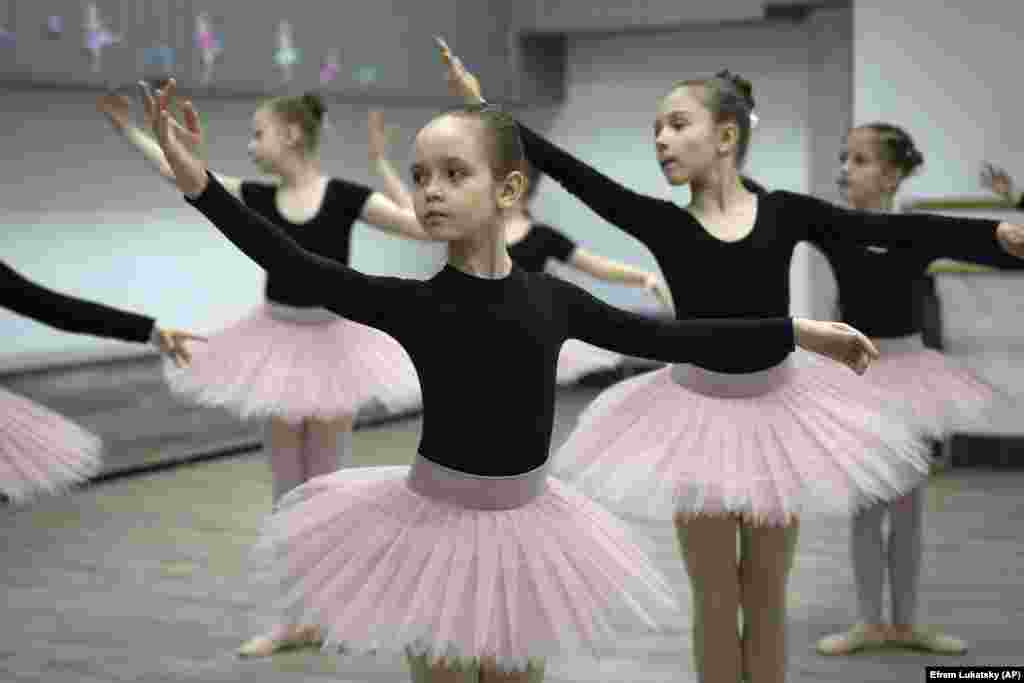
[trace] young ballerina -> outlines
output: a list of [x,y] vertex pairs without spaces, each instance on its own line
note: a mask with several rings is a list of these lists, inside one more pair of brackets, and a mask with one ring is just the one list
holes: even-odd
[[491,683],[542,680],[544,656],[609,644],[616,636],[608,617],[631,615],[634,623],[658,627],[663,609],[674,608],[671,591],[614,517],[547,474],[558,349],[569,336],[623,353],[665,360],[717,363],[737,353],[759,362],[788,355],[794,344],[825,354],[863,373],[875,353],[867,339],[844,324],[791,319],[658,322],[610,307],[572,284],[544,274],[527,273],[512,262],[505,245],[504,213],[517,205],[524,190],[521,146],[515,122],[499,111],[467,107],[435,118],[417,134],[413,170],[415,212],[430,235],[448,243],[448,263],[427,281],[365,275],[303,249],[284,230],[237,202],[181,141],[165,105],[174,83],[159,101],[158,137],[183,193],[233,243],[266,270],[297,269],[304,274],[298,285],[326,296],[325,307],[385,331],[405,344],[422,378],[424,401],[423,433],[412,467],[349,468],[311,480],[286,496],[270,521],[265,540],[279,555],[286,603],[311,622],[325,625],[327,643],[343,643],[348,651],[406,651],[414,681]]
[[[0,495],[17,503],[25,502],[37,493],[57,493],[87,479],[99,470],[101,463],[101,443],[99,438],[45,407],[0,388]],[[132,342],[153,344],[179,365],[187,364],[191,358],[184,342],[203,338],[186,332],[158,327],[153,318],[112,308],[59,293],[28,280],[5,263],[0,262],[0,306],[21,315],[66,332],[106,337]]]
[[[700,680],[718,683],[785,680],[785,589],[794,554],[798,515],[817,509],[848,514],[879,500],[890,500],[912,489],[927,472],[926,441],[902,420],[887,414],[882,392],[866,383],[856,383],[801,355],[757,360],[738,355],[721,362],[678,365],[621,382],[599,396],[582,414],[577,427],[555,457],[555,470],[619,511],[649,518],[674,520],[693,591],[695,664]],[[670,287],[678,316],[752,317],[786,314],[789,304],[788,272],[793,248],[801,239],[817,243],[838,239],[883,246],[913,245],[922,241],[953,244],[959,254],[990,253],[997,239],[1009,250],[1024,254],[1024,227],[935,216],[891,216],[851,212],[806,196],[783,191],[756,195],[745,189],[738,172],[748,149],[753,101],[749,82],[724,71],[715,77],[679,82],[661,99],[654,123],[655,152],[666,178],[673,186],[689,184],[693,199],[687,209],[630,191],[521,125],[527,159],[609,222],[643,242],[656,257]],[[468,101],[481,102],[479,83],[442,45],[451,89]],[[737,611],[742,609],[743,629],[737,632]],[[740,557],[737,563],[736,535],[740,535]]]
[[[527,272],[544,272],[548,260],[556,260],[576,270],[603,281],[642,287],[653,294],[667,311],[672,312],[671,296],[659,276],[610,259],[603,258],[577,246],[571,239],[552,226],[536,221],[528,208],[535,195],[541,176],[531,165],[525,164],[523,168],[528,185],[523,198],[517,206],[507,212],[506,241],[511,259]],[[570,385],[591,373],[613,369],[623,363],[621,355],[575,340],[567,340],[560,352],[555,383],[561,386]],[[389,195],[399,205],[412,206],[412,199],[406,187],[394,172],[386,155],[386,135],[379,112],[372,112],[370,118],[370,139],[371,161],[382,176]]]
[[[867,379],[894,395],[890,404],[909,407],[912,419],[937,439],[946,438],[954,428],[982,424],[985,406],[994,398],[992,389],[942,354],[923,347],[918,283],[931,262],[940,258],[954,258],[1002,268],[1024,268],[1024,262],[1008,255],[992,241],[988,255],[977,249],[963,255],[945,240],[934,243],[923,241],[912,249],[875,250],[834,241],[827,244],[825,253],[833,267],[837,281],[842,319],[868,334],[882,354]],[[961,639],[918,626],[915,618],[921,565],[925,483],[900,498],[859,512],[852,520],[851,551],[861,621],[847,632],[824,637],[816,644],[820,654],[841,655],[888,643],[946,654],[963,654],[969,646]],[[901,185],[924,161],[908,132],[898,126],[879,122],[851,129],[840,157],[842,168],[837,182],[849,205],[857,210],[890,213],[894,210],[894,198]],[[892,619],[887,628],[881,611],[886,569],[889,577]],[[882,521],[889,514],[889,532],[883,543]]]
[[1010,175],[1003,169],[995,166],[990,163],[985,163],[982,168],[981,177],[982,185],[991,190],[1019,209],[1024,210],[1024,192],[1017,191]]
[[[304,287],[302,270],[269,271],[264,301],[244,318],[214,333],[185,370],[167,366],[167,379],[173,391],[204,404],[223,406],[243,418],[266,418],[264,445],[269,454],[275,502],[289,490],[314,476],[333,472],[348,459],[356,412],[376,401],[395,414],[419,404],[419,381],[406,351],[391,337],[364,325],[341,318],[321,306],[321,295]],[[283,228],[308,250],[347,264],[353,223],[358,219],[392,234],[419,240],[428,240],[411,208],[398,207],[384,195],[359,184],[323,175],[317,156],[325,107],[317,96],[272,98],[253,114],[249,154],[260,170],[277,177],[268,183],[217,175],[233,196]],[[98,107],[116,128],[170,184],[175,178],[157,142],[130,123],[129,100],[109,93],[99,98]],[[239,655],[265,657],[283,648],[316,643],[316,630],[284,623],[242,645]],[[146,110],[147,121],[152,121],[153,111]]]

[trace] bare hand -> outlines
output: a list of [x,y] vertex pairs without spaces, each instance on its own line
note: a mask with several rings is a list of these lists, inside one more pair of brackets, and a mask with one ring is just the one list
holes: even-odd
[[1024,225],[1015,224],[1004,222],[997,225],[997,238],[1004,250],[1011,255],[1020,258],[1024,258]]
[[114,92],[107,92],[97,98],[96,105],[98,111],[105,114],[115,128],[120,131],[131,125],[131,101],[123,95],[118,94]]
[[154,132],[168,162],[175,175],[176,184],[183,193],[191,197],[196,197],[205,190],[208,180],[205,163],[189,148],[202,139],[202,131],[198,115],[190,103],[186,102],[183,110],[187,128],[179,124],[168,109],[168,104],[173,100],[176,83],[171,78],[168,85],[154,97],[150,92],[146,92],[147,106],[152,106],[155,114]]
[[649,274],[646,278],[644,284],[644,289],[654,295],[661,303],[668,312],[674,312],[673,302],[670,291],[664,282],[656,274]]
[[446,67],[446,77],[450,92],[454,95],[461,98],[468,104],[482,104],[481,86],[477,78],[464,67],[460,59],[452,54],[445,41],[440,37],[434,37],[440,51],[442,61]]
[[368,114],[369,157],[371,162],[385,158],[389,139],[389,132],[385,126],[382,113],[378,110],[371,110]]
[[879,357],[879,351],[866,336],[850,326],[840,322],[829,322],[797,318],[794,321],[794,329],[797,345],[806,350],[814,352],[846,365],[859,375],[864,373],[872,361]]
[[191,356],[185,342],[192,340],[206,342],[206,338],[179,330],[155,328],[154,342],[163,353],[172,359],[176,366],[180,368],[188,365],[191,361]]
[[1007,172],[1003,169],[986,162],[982,165],[981,178],[982,185],[1007,200],[1012,202],[1013,198],[1013,183],[1011,178]]

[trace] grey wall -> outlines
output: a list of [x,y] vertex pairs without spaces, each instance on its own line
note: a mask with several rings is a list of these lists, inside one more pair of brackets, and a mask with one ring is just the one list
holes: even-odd
[[593,0],[586,2],[575,0],[533,0],[533,17],[528,26],[534,30],[557,32],[616,31],[654,27],[662,29],[674,25],[759,19],[763,17],[763,0],[718,0],[714,2],[682,2],[675,0]]

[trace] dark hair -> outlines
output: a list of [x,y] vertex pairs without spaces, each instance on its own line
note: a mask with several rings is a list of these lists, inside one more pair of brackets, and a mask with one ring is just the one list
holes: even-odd
[[750,192],[758,195],[765,194],[768,192],[766,188],[756,181],[745,175],[741,175],[740,178],[741,182],[746,189]]
[[492,171],[496,178],[503,179],[513,171],[525,172],[525,156],[518,125],[512,116],[491,105],[464,105],[444,112],[440,116],[450,116],[473,119],[479,121],[485,134]]
[[715,123],[734,121],[739,128],[739,139],[737,147],[736,162],[737,169],[743,166],[748,151],[751,134],[751,114],[755,106],[752,84],[742,77],[724,69],[711,78],[693,79],[678,82],[673,86],[672,92],[684,86],[702,88],[703,94],[702,102],[711,113]]
[[904,177],[911,175],[923,164],[924,160],[922,153],[918,150],[911,136],[902,128],[892,124],[880,122],[875,122],[860,127],[872,130],[878,135],[880,155],[887,161],[902,171]]
[[300,96],[281,96],[269,100],[263,105],[286,123],[299,125],[303,135],[303,145],[307,153],[315,153],[319,147],[323,125],[323,119],[326,112],[326,107],[321,96],[316,93],[308,92]]

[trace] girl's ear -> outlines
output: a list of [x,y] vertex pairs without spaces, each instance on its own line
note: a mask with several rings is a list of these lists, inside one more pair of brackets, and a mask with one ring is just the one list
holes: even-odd
[[527,183],[526,179],[523,173],[519,171],[512,171],[505,178],[498,187],[496,200],[501,209],[507,209],[516,206],[525,194]]
[[726,156],[735,149],[739,142],[739,125],[734,121],[727,121],[717,125],[718,133],[718,151],[721,156]]

